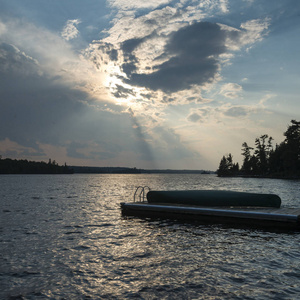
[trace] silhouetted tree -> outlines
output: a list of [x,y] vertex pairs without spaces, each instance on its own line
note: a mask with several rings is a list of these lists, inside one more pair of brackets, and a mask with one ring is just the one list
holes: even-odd
[[284,160],[283,162],[284,153],[286,145],[282,142],[280,145],[276,145],[275,149],[271,151],[269,158],[269,166],[270,174],[274,174],[272,175],[276,177],[280,177],[284,172]]
[[[37,162],[25,160],[13,160],[8,158],[6,159],[1,159],[0,162],[0,174],[69,174],[74,172],[73,170],[69,168],[66,164],[64,166],[60,166],[57,164],[41,162]],[[50,159],[49,162],[51,161]]]
[[[256,138],[255,142],[256,148],[255,153],[254,153],[257,159],[257,168],[258,174],[256,175],[264,175],[268,173],[269,165],[268,167],[269,160],[269,156],[273,148],[272,146],[272,142],[273,138],[268,136],[266,133],[259,138]],[[268,140],[267,144],[266,142],[267,138]]]
[[254,176],[287,177],[293,177],[300,178],[300,121],[291,120],[291,124],[284,133],[285,140],[274,148],[272,144],[273,138],[265,134],[255,139],[255,149],[251,147],[245,142],[242,145],[242,154],[244,157],[243,163],[240,172],[238,171],[238,165],[233,163],[231,154],[226,157],[224,155],[220,163],[219,169],[217,171],[219,176],[234,176],[237,174]]
[[251,146],[250,148],[246,142],[245,141],[242,145],[242,154],[244,157],[243,164],[241,168],[242,173],[248,174],[252,174],[251,173],[253,169],[252,162],[251,160],[252,156],[251,152],[253,149]]
[[227,157],[223,156],[220,162],[219,167],[217,171],[217,175],[221,177],[228,176],[234,176],[238,174],[239,170],[239,164],[237,163],[233,163],[233,158],[231,153],[230,153],[226,156]]
[[284,141],[284,151],[283,155],[284,167],[285,171],[289,174],[295,174],[300,175],[300,122],[293,120],[291,120],[292,125],[290,125],[284,135],[286,137]]

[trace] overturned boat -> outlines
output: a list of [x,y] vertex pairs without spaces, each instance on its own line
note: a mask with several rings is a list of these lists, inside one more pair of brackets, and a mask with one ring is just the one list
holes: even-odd
[[153,191],[148,187],[140,187],[135,190],[133,202],[127,203],[121,203],[122,214],[126,216],[153,217],[172,219],[196,220],[201,222],[210,223],[224,223],[238,225],[245,225],[253,227],[267,227],[275,229],[279,228],[296,229],[300,229],[300,208],[282,208],[280,196],[273,194],[265,194],[217,190],[191,190]]

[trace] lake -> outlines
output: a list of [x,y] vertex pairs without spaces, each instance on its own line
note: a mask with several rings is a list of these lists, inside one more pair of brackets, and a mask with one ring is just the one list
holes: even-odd
[[148,186],[152,189],[215,189],[277,194],[282,198],[282,207],[300,207],[299,189],[300,181],[293,180],[239,178],[219,178],[214,175],[190,174],[98,174],[75,174],[71,175],[0,175],[0,299],[195,299],[300,299],[300,232],[273,232],[254,229],[230,228],[220,225],[206,225],[194,223],[133,218],[122,218],[119,202],[132,201],[134,192],[137,186]]

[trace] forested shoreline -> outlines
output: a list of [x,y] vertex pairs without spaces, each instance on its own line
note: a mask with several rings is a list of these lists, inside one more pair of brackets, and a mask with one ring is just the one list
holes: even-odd
[[291,124],[284,133],[285,138],[284,141],[273,146],[273,138],[266,134],[262,135],[255,139],[255,147],[251,147],[245,141],[242,145],[243,162],[241,168],[238,163],[234,163],[232,154],[224,155],[221,160],[216,174],[221,177],[237,176],[252,177],[284,178],[300,178],[300,122],[295,120],[291,120]]
[[0,155],[0,174],[70,174],[74,173],[73,169],[66,165],[60,166],[53,160],[52,162],[50,158],[48,163],[42,161],[42,162],[29,161],[25,159],[24,160],[10,159],[11,158],[2,159]]
[[26,159],[17,160],[8,158],[4,159],[3,160],[0,154],[0,175],[3,174],[71,174],[75,173],[88,174],[140,174],[144,173],[151,174],[211,174],[216,172],[211,171],[201,170],[182,170],[160,169],[141,169],[126,167],[101,167],[79,166],[68,166],[66,165],[60,166],[53,160],[52,162],[50,158],[48,163],[42,162],[29,161]]

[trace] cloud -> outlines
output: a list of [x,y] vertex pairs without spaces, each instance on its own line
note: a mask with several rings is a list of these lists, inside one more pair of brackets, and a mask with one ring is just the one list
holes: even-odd
[[259,105],[245,106],[247,105],[239,106],[233,106],[228,104],[215,108],[208,106],[201,108],[195,108],[191,109],[189,114],[186,119],[192,123],[208,123],[213,121],[213,123],[224,122],[224,116],[232,118],[242,118],[247,116],[251,113],[257,113],[260,108],[260,103]]
[[220,9],[223,13],[227,13],[229,12],[228,5],[228,0],[220,0]]
[[264,36],[268,35],[268,30],[270,23],[270,18],[266,18],[262,19],[258,19],[250,20],[246,22],[241,24],[240,28],[241,28],[243,33],[240,37],[240,41],[239,41],[242,46],[251,44],[250,45],[254,43],[262,40]]
[[0,85],[0,105],[1,109],[0,128],[0,140],[8,137],[13,141],[18,143],[23,146],[30,147],[39,152],[40,150],[37,141],[44,143],[50,143],[58,145],[61,141],[62,133],[61,128],[66,129],[69,121],[82,110],[84,106],[80,101],[88,96],[82,92],[71,89],[68,86],[58,83],[55,78],[52,79],[40,72],[36,65],[35,61],[30,59],[25,55],[19,55],[18,51],[15,47],[5,48],[10,49],[10,53],[6,55],[6,61],[11,67],[8,69],[0,69],[0,75],[2,79]]
[[[157,31],[146,31],[141,30],[139,36],[124,40],[120,45],[120,49],[123,55],[123,59],[120,65],[120,71],[125,73],[126,77],[120,78],[127,84],[144,88],[154,91],[160,90],[165,93],[175,93],[184,90],[192,89],[194,85],[203,87],[214,82],[218,79],[221,68],[221,63],[229,60],[233,56],[231,52],[239,50],[243,46],[262,39],[263,33],[268,25],[267,21],[254,20],[242,24],[242,30],[237,29],[219,24],[207,22],[198,22],[182,27],[175,27],[173,32],[169,32],[162,35]],[[228,91],[223,90],[225,97],[232,98],[236,98],[241,87],[232,85],[227,87]],[[147,34],[141,36],[141,31]],[[156,49],[152,46],[156,44]],[[148,57],[152,55],[151,60]]]
[[61,34],[61,35],[64,39],[68,41],[77,37],[79,33],[78,28],[77,30],[76,25],[80,24],[81,23],[80,20],[76,19],[72,20],[68,20]]
[[138,0],[108,0],[109,4],[113,7],[115,7],[121,10],[125,10],[142,9],[148,8],[153,9],[159,6],[164,5],[165,5],[171,2],[171,0],[154,0],[150,1]]
[[240,93],[243,89],[241,88],[243,87],[238,84],[234,83],[226,83],[228,84],[224,84],[221,88],[220,94],[227,98],[234,99],[238,98],[240,97]]
[[16,142],[12,141],[8,138],[4,138],[2,141],[0,137],[0,144],[1,154],[5,157],[13,158],[18,157],[32,157],[37,158],[41,157],[45,154],[43,150],[39,148],[35,147],[34,148],[26,146],[21,145]]
[[58,35],[50,31],[43,28],[40,28],[29,22],[27,22],[21,19],[8,19],[5,24],[6,30],[1,36],[1,40],[4,42],[15,46],[23,52],[37,60],[41,65],[53,71],[61,71],[57,67],[62,67],[66,63],[75,59],[75,56],[69,44]]
[[201,119],[201,117],[198,113],[194,112],[195,113],[191,113],[187,118],[188,121],[193,122],[195,123],[200,121]]
[[[74,53],[68,43],[56,34],[22,21],[8,20],[6,24],[6,31],[2,34],[1,39],[7,42],[0,43],[0,105],[1,109],[0,128],[0,140],[7,146],[2,154],[9,156],[13,151],[19,156],[30,154],[30,158],[36,155],[40,157],[47,156],[46,151],[55,147],[63,153],[70,159],[82,159],[99,161],[110,159],[113,166],[113,159],[120,156],[122,152],[134,153],[138,147],[145,149],[146,142],[142,139],[136,137],[136,128],[132,127],[131,116],[127,113],[122,113],[123,108],[112,104],[108,100],[103,82],[105,70],[98,69],[83,55],[79,56]],[[94,46],[106,51],[107,63],[112,64],[118,59],[118,51],[104,44]],[[114,92],[116,97],[121,97],[134,94],[131,90],[116,83]]]
[[0,21],[0,36],[4,34],[6,31],[6,25]]
[[[116,137],[119,131],[119,127],[115,120],[119,118],[124,120],[119,122],[125,124],[130,128],[129,115],[110,112],[109,109],[99,110],[98,105],[89,93],[70,84],[64,77],[54,74],[35,59],[14,45],[6,43],[0,43],[0,105],[1,109],[0,128],[0,139],[8,146],[3,154],[9,156],[11,149],[17,153],[25,155],[29,152],[31,156],[37,155],[41,156],[45,154],[41,145],[51,145],[59,147],[66,147],[68,153],[76,157],[76,150],[80,140],[87,149],[94,137],[101,144],[101,136],[106,136],[105,140],[110,140],[105,128],[109,127]],[[116,154],[108,145],[105,152],[110,152]],[[111,111],[117,111],[115,107],[111,105]],[[70,139],[74,141],[74,144],[70,143]],[[115,140],[112,145],[118,144]],[[122,136],[127,136],[124,131]],[[69,149],[73,147],[73,152]]]
[[24,76],[31,75],[39,72],[39,66],[38,61],[27,55],[15,46],[10,44],[4,43],[0,43],[0,70],[4,72],[9,72],[21,74]]
[[192,109],[190,113],[187,118],[188,121],[194,123],[203,123],[210,112],[210,109],[206,108],[203,108],[199,109]]
[[[89,94],[81,90],[73,88],[65,81],[41,71],[40,65],[37,61],[15,46],[3,42],[0,46],[0,105],[1,109],[0,128],[0,139],[1,155],[8,157],[20,157],[44,159],[49,159],[49,149],[60,149],[60,153],[64,153],[65,157],[64,161],[86,161],[89,165],[88,161],[107,161],[112,166],[121,161],[125,153],[136,153],[131,159],[152,161],[151,152],[145,152],[147,148],[147,143],[144,137],[138,132],[145,132],[143,126],[133,128],[132,118],[130,114],[122,111],[120,107],[107,103],[103,106],[91,98]],[[130,90],[119,88],[119,93],[129,94]],[[136,149],[143,149],[137,153]]]
[[[194,85],[198,85],[202,86],[208,83],[212,83],[215,79],[219,70],[218,57],[226,51],[225,40],[226,42],[226,31],[221,30],[220,26],[216,24],[207,22],[198,22],[180,29],[171,35],[167,44],[165,47],[163,57],[168,57],[168,60],[155,67],[152,73],[146,74],[138,74],[136,71],[136,64],[137,58],[132,55],[128,57],[128,61],[123,69],[129,79],[125,82],[132,84],[148,88],[152,90],[161,90],[168,93],[188,89]],[[126,41],[131,44],[130,53],[139,45],[144,41],[141,39]],[[125,56],[129,53],[125,47]]]
[[160,35],[167,35],[181,27],[185,26],[186,22],[187,21],[183,20],[182,12],[173,7],[167,6],[160,9],[157,9],[149,12],[147,9],[146,13],[140,15],[138,12],[136,17],[134,12],[123,15],[117,14],[112,27],[107,31],[107,37],[103,39],[103,42],[109,43],[115,45],[122,43],[127,40],[131,39],[140,38],[151,35],[155,32]]
[[[200,87],[199,98],[202,102],[201,91],[221,79],[222,66],[230,64],[230,60],[234,57],[234,52],[240,50],[245,46],[251,46],[257,41],[261,40],[266,33],[269,25],[269,19],[259,20],[251,20],[243,23],[239,29],[224,24],[200,21],[206,16],[215,13],[219,15],[229,13],[229,2],[226,0],[202,2],[202,3],[178,1],[169,6],[165,5],[164,1],[156,1],[145,4],[129,1],[127,7],[129,11],[125,13],[122,9],[124,2],[115,0],[110,2],[113,7],[119,9],[119,13],[114,21],[113,26],[106,32],[108,36],[101,41],[96,42],[87,51],[88,55],[96,66],[110,76],[110,82],[107,86],[111,91],[112,96],[116,98],[126,97],[126,93],[121,92],[127,90],[127,99],[132,98],[133,94],[129,91],[134,90],[137,98],[142,94],[156,93],[156,97],[152,98],[156,103],[182,103],[179,93],[186,92],[187,94]],[[224,96],[231,99],[239,97],[239,86],[228,87],[228,91],[222,90]],[[157,8],[149,12],[149,8],[158,4]],[[196,98],[192,97],[182,97],[186,100]],[[147,100],[141,96],[140,99]]]
[[243,117],[249,114],[249,108],[241,106],[233,106],[235,107],[228,108],[228,109],[224,111],[224,115],[231,117]]
[[[85,51],[79,54],[72,48],[68,41],[64,40],[58,33],[50,31],[42,27],[38,27],[31,23],[23,20],[7,19],[5,24],[6,30],[0,37],[4,43],[18,49],[20,55],[24,55],[36,62],[35,68],[38,68],[40,73],[51,79],[56,78],[59,82],[70,86],[71,89],[77,89],[88,93],[90,97],[94,97],[101,101],[108,101],[112,98],[107,92],[107,90],[103,83],[106,76],[103,70],[97,69],[95,64],[91,62],[89,58],[85,56]],[[110,59],[117,55],[116,51],[111,50]]]
[[[228,0],[191,1],[187,0],[156,0],[152,1],[112,0],[108,2],[112,11],[100,26],[108,28],[100,32],[98,20],[89,25],[87,15],[71,12],[67,15],[53,17],[49,14],[47,22],[41,22],[43,18],[27,21],[25,17],[17,20],[8,15],[0,23],[0,39],[5,42],[0,45],[0,111],[0,145],[7,152],[40,157],[45,156],[51,148],[80,163],[115,165],[119,162],[127,164],[131,162],[151,163],[156,159],[160,167],[172,167],[200,157],[196,152],[201,148],[202,140],[219,139],[225,137],[217,132],[220,124],[230,124],[233,128],[238,123],[244,125],[251,113],[256,113],[255,106],[233,106],[230,101],[241,96],[242,86],[232,82],[224,84],[218,92],[213,83],[230,80],[230,71],[222,78],[222,68],[230,64],[237,52],[244,60],[246,53],[238,53],[262,40],[268,32],[270,19],[248,19],[248,14],[239,14],[238,21],[229,19],[236,13]],[[101,40],[92,42],[86,48],[86,43],[94,38],[91,33],[87,34],[92,25],[94,34],[97,26]],[[215,23],[217,19],[232,26]],[[264,109],[264,99],[257,108]],[[227,98],[225,106],[223,97]],[[216,141],[215,149],[219,148]]]
[[125,88],[124,86],[120,85],[117,84],[113,92],[114,97],[119,98],[126,98],[130,95],[135,95],[134,91],[131,89]]

